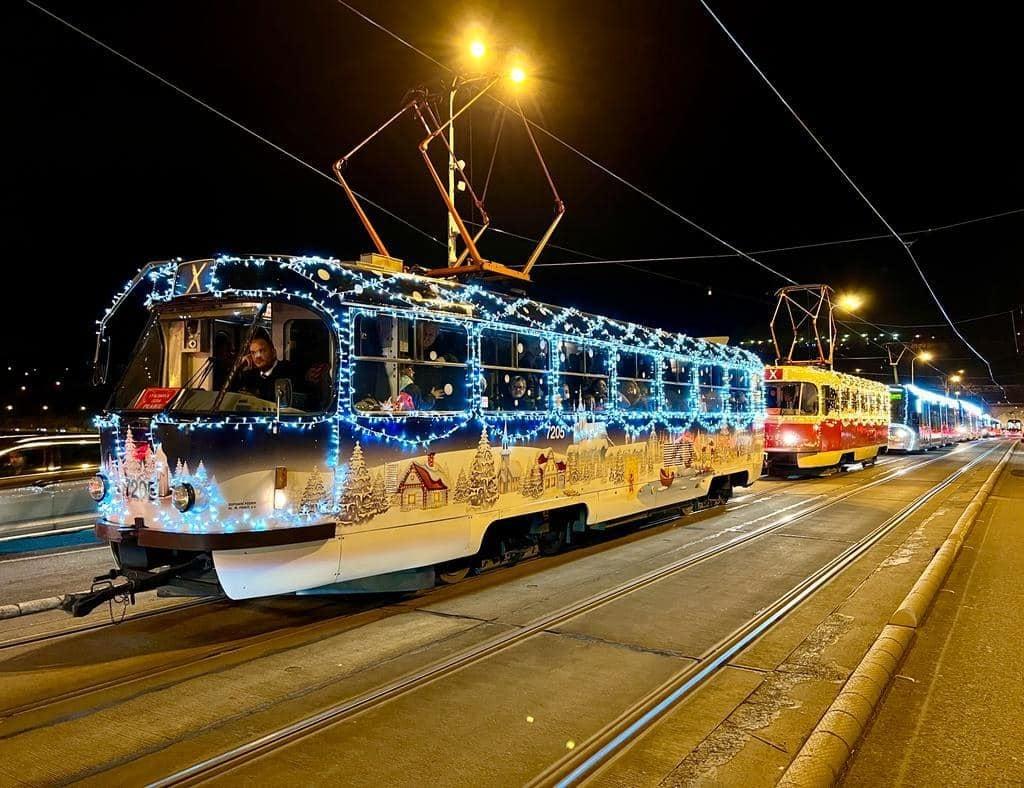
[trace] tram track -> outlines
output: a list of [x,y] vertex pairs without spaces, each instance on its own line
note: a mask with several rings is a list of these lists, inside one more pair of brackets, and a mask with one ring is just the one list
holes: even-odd
[[[115,675],[105,680],[79,687],[34,701],[0,710],[0,720],[9,720],[26,715],[35,715],[49,708],[70,702],[77,702],[106,691],[117,690],[120,697],[135,683],[158,681],[163,677],[169,683],[175,682],[176,672],[184,670],[192,676],[197,666],[248,651],[254,652],[253,660],[271,651],[275,642],[283,640],[294,640],[303,635],[314,637],[333,626],[347,629],[359,617],[380,610],[382,619],[407,611],[403,608],[391,607],[386,603],[373,605],[334,619],[322,620],[297,625],[282,632],[255,637],[243,644],[231,643],[213,649],[207,654],[174,661],[132,673]],[[39,634],[0,642],[0,652],[18,647],[28,647],[65,637],[126,625],[200,606],[229,601],[224,595],[194,601],[129,616],[122,622],[103,621],[88,625]],[[899,463],[902,467],[864,485],[859,485],[828,500],[836,503],[867,487],[884,482],[902,473],[944,458],[947,454],[925,460],[908,459],[906,465],[894,459],[885,463]],[[680,521],[680,514],[674,511],[664,516],[647,522],[635,530],[638,538],[656,534]],[[451,587],[438,587],[419,597],[425,601],[439,591],[449,590],[470,591],[479,579],[500,575],[500,569]],[[757,503],[786,493],[790,488],[802,486],[802,480],[773,483],[771,492]],[[718,537],[723,533],[766,519],[768,514],[702,537],[680,548]],[[712,517],[730,511],[727,505],[699,512]],[[609,540],[603,547],[611,548],[624,541],[620,536]],[[793,521],[792,516],[779,526]]]
[[[869,482],[777,518],[767,524],[578,601],[402,677],[322,710],[246,743],[203,760],[151,783],[155,786],[194,785],[229,774],[238,767],[314,735],[351,718],[415,691],[467,667],[477,664],[538,634],[549,632],[570,620],[751,542],[914,471],[950,457],[944,453],[936,457],[913,462]],[[801,583],[796,589],[758,616],[757,621],[772,615],[771,622],[760,625],[751,621],[718,647],[734,653],[743,637],[754,637],[836,575],[925,504],[990,455],[993,447],[946,477],[845,552],[846,559],[833,561]],[[741,525],[725,530],[737,530]]]
[[982,462],[999,447],[992,447],[906,505],[844,551],[792,588],[700,656],[699,661],[671,678],[600,731],[529,782],[528,787],[553,785],[564,788],[580,783],[612,760],[655,722],[688,697],[712,677],[734,657],[753,643],[771,627],[864,555],[867,551],[929,502]]

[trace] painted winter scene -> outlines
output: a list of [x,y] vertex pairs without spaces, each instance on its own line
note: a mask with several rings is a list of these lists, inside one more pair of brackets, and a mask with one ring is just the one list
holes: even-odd
[[[101,506],[106,516],[114,520],[144,515],[160,527],[279,527],[334,519],[341,528],[375,529],[475,514],[494,519],[501,513],[522,513],[549,508],[555,499],[582,497],[593,509],[599,502],[601,520],[696,497],[699,485],[724,467],[747,464],[761,449],[752,433],[724,428],[720,432],[650,430],[645,437],[613,443],[603,423],[577,422],[562,453],[552,448],[513,444],[505,424],[493,442],[486,426],[482,428],[476,448],[423,454],[370,467],[357,440],[337,475],[323,466],[304,471],[288,469],[288,487],[282,499],[274,500],[268,484],[274,468],[228,477],[220,483],[201,457],[168,457],[159,441],[137,440],[130,429],[125,429],[118,457],[108,457],[105,468],[113,493]],[[172,487],[187,481],[195,491],[196,507],[182,516],[168,505]]]
[[578,423],[563,454],[549,447],[517,446],[510,441],[506,426],[493,443],[484,427],[476,449],[429,454],[368,469],[360,443],[356,443],[339,490],[340,505],[336,510],[329,498],[303,502],[322,512],[336,511],[343,526],[404,524],[428,520],[435,516],[456,516],[463,514],[535,511],[549,507],[553,499],[601,494],[602,503],[616,509],[614,498],[626,511],[656,507],[695,496],[691,491],[711,477],[716,467],[746,463],[761,450],[752,434],[725,429],[719,433],[650,431],[646,439],[615,445],[609,440],[603,424]]

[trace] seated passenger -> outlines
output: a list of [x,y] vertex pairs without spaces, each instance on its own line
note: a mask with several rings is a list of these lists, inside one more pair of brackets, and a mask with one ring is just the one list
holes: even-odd
[[587,410],[594,411],[601,411],[606,409],[608,404],[608,382],[604,379],[598,379],[590,386],[589,390],[585,396],[585,406]]
[[466,350],[465,341],[455,342],[450,334],[443,333],[437,323],[430,321],[419,321],[417,325],[419,332],[419,359],[424,360],[456,363],[465,360]]
[[645,391],[634,381],[628,380],[620,384],[619,391],[618,406],[620,409],[635,410],[647,409],[647,397]]
[[532,397],[527,385],[526,379],[522,376],[513,376],[509,383],[505,394],[502,399],[501,406],[502,410],[508,410],[529,411],[536,410],[536,400]]
[[401,395],[405,394],[412,404],[412,410],[430,410],[435,407],[437,400],[444,399],[445,391],[441,388],[435,386],[430,389],[428,393],[424,393],[415,382],[416,368],[412,365],[407,364],[400,367],[399,390],[399,402],[403,402]]

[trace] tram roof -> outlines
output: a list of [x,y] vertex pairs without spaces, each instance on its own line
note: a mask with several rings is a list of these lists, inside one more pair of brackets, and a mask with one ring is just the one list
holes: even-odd
[[873,388],[879,391],[888,391],[888,384],[858,376],[816,366],[792,364],[788,365],[768,365],[767,370],[782,370],[782,378],[773,378],[770,372],[766,373],[766,382],[808,382],[820,384],[844,385],[850,387],[866,389]]
[[[162,272],[171,282],[171,291],[159,301],[214,294],[223,295],[236,293],[250,297],[279,292],[286,273],[288,289],[339,301],[346,306],[360,306],[432,313],[454,318],[483,320],[535,331],[545,331],[628,346],[640,350],[702,356],[722,362],[761,369],[763,362],[748,350],[588,313],[569,307],[560,307],[492,290],[478,283],[467,283],[403,272],[399,272],[332,258],[274,255],[266,256],[231,256],[169,263]],[[206,272],[208,285],[196,284],[195,270]]]

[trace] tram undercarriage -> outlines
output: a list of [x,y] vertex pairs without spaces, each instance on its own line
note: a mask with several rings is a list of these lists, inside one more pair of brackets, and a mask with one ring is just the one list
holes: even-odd
[[[391,572],[295,591],[296,596],[326,595],[412,593],[440,585],[456,584],[470,576],[514,565],[531,558],[554,555],[591,537],[625,528],[643,528],[724,504],[732,497],[735,488],[751,484],[747,471],[712,478],[707,493],[684,502],[609,521],[587,525],[587,505],[579,504],[496,521],[487,529],[477,553],[437,564]],[[143,546],[129,535],[119,541],[110,541],[110,547],[116,566],[108,574],[96,577],[89,592],[68,595],[62,608],[76,617],[84,616],[108,601],[122,599],[134,604],[136,594],[155,589],[160,596],[203,597],[226,595],[219,581],[213,551],[193,551]]]

